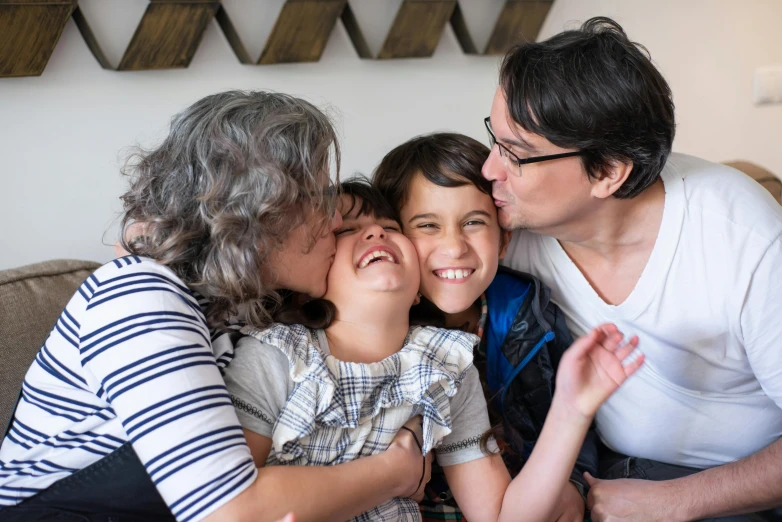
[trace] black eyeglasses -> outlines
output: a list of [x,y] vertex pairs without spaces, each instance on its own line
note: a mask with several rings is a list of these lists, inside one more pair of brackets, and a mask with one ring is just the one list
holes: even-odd
[[484,121],[489,137],[490,145],[493,150],[494,145],[498,145],[500,155],[507,170],[519,178],[521,175],[521,166],[525,164],[536,163],[557,159],[579,156],[583,154],[583,151],[578,151],[549,155],[533,157],[521,159],[505,146],[497,141],[495,136],[491,128],[490,118],[488,116]]

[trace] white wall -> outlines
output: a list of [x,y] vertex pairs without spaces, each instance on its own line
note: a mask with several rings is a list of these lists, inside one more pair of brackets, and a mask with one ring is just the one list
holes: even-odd
[[[343,28],[338,24],[319,63],[256,67],[239,65],[215,22],[210,25],[190,67],[185,70],[120,73],[102,70],[87,49],[73,22],[69,22],[41,78],[0,79],[0,269],[53,258],[109,259],[124,181],[118,173],[123,149],[133,144],[152,145],[164,135],[170,116],[204,95],[228,88],[266,88],[292,93],[333,109],[343,140],[343,175],[358,171],[369,173],[387,150],[415,134],[446,129],[459,131],[483,140],[482,118],[487,114],[496,83],[498,59],[463,56],[449,28],[432,59],[375,62],[358,60]],[[753,68],[782,63],[782,33],[776,25],[782,18],[782,3],[778,0],[652,0],[556,0],[542,31],[544,38],[597,14],[612,16],[622,23],[632,38],[645,44],[673,87],[679,123],[675,149],[717,161],[746,158],[781,174],[782,166],[782,106],[753,107],[751,97]],[[108,57],[117,63],[146,5],[146,0],[80,0]],[[284,0],[223,0],[250,51],[257,56]],[[401,0],[351,0],[371,47],[377,50]],[[503,1],[499,0],[460,0],[480,47],[484,44]]]

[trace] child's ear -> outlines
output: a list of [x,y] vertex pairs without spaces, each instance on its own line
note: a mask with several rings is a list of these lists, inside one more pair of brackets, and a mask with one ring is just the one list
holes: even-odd
[[420,304],[422,295],[419,291],[416,296],[413,303],[413,306]]
[[505,256],[507,252],[508,247],[512,232],[505,230],[501,229],[500,246],[499,259],[502,260]]

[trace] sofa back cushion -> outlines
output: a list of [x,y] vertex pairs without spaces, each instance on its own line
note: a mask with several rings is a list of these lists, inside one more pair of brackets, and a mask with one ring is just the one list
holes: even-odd
[[725,162],[725,164],[743,172],[751,177],[772,194],[772,195],[778,202],[782,203],[782,180],[771,172],[751,162],[741,160]]
[[86,261],[68,260],[54,260],[0,272],[0,430],[4,429],[13,411],[21,384],[28,369],[65,306],[81,284],[100,264]]

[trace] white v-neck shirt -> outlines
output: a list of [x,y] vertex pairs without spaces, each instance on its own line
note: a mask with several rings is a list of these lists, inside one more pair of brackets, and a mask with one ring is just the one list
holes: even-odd
[[647,362],[607,402],[596,415],[597,429],[604,443],[619,453],[702,469],[731,462],[757,452],[782,436],[782,209],[762,187],[738,171],[686,155],[672,153],[662,174],[665,190],[665,202],[660,231],[649,260],[635,288],[624,302],[615,306],[604,302],[555,239],[523,231],[514,232],[504,264],[535,275],[551,288],[553,301],[563,309],[574,335],[582,335],[598,324],[612,321],[628,336],[637,334]]

